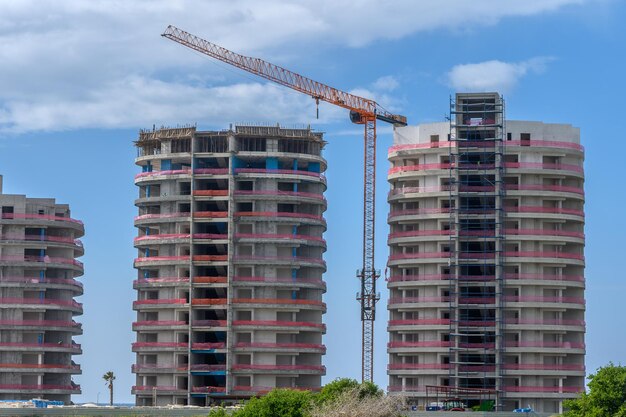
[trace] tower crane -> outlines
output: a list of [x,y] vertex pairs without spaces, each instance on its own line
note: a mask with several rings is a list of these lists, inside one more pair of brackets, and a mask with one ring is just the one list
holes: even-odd
[[360,280],[361,289],[356,298],[360,302],[362,327],[362,381],[373,381],[374,325],[376,304],[380,297],[376,291],[376,281],[380,274],[375,268],[375,191],[376,169],[376,121],[380,120],[398,126],[405,126],[407,122],[406,117],[388,112],[373,100],[354,95],[334,88],[258,58],[241,55],[171,25],[166,28],[162,36],[223,62],[310,96],[319,104],[320,100],[349,110],[351,122],[364,125],[364,160],[363,253],[362,268],[357,271],[357,276]]

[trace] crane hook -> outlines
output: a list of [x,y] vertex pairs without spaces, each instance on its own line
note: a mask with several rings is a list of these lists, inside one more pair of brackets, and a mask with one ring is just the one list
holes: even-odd
[[316,119],[319,119],[319,97],[314,97],[316,101]]

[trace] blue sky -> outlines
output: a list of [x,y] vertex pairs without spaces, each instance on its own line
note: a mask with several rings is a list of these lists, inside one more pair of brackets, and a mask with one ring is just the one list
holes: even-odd
[[[589,373],[609,361],[626,363],[626,332],[616,325],[625,315],[622,251],[626,201],[622,174],[626,145],[619,138],[626,69],[626,3],[614,0],[447,0],[345,1],[319,0],[290,1],[218,0],[207,2],[188,0],[124,1],[120,0],[0,1],[0,175],[4,175],[4,192],[52,198],[71,205],[74,216],[86,222],[85,286],[82,346],[85,353],[75,360],[82,365],[83,375],[76,378],[84,391],[75,401],[105,400],[106,390],[101,374],[112,369],[117,376],[116,402],[133,402],[129,388],[134,384],[131,323],[134,319],[132,280],[137,276],[132,267],[136,188],[133,184],[135,151],[132,144],[140,128],[196,122],[200,129],[223,129],[236,122],[308,124],[326,133],[328,168],[327,294],[326,381],[338,376],[360,377],[360,325],[355,272],[361,263],[362,131],[348,120],[347,111],[322,104],[316,120],[314,102],[305,96],[268,83],[191,51],[159,36],[169,23],[238,52],[260,57],[338,88],[376,99],[390,110],[407,116],[410,124],[445,120],[450,95],[457,91],[499,91],[505,96],[508,119],[571,123],[581,128],[582,141],[586,149],[587,369]],[[386,149],[391,143],[391,128],[379,124],[377,220],[377,265],[383,270],[387,254]],[[386,305],[381,300],[376,328],[375,382],[386,387]],[[378,284],[384,301],[387,293],[382,279]]]

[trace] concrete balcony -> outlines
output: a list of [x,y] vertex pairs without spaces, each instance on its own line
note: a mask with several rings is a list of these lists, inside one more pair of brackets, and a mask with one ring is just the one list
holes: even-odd
[[397,341],[387,343],[387,352],[390,354],[413,353],[428,352],[440,352],[442,353],[449,352],[450,347],[453,345],[452,342],[438,341],[405,342]]
[[502,367],[505,374],[518,375],[543,376],[560,376],[562,375],[573,376],[571,375],[585,377],[585,366],[582,364],[539,364],[535,363],[533,364],[503,364]]
[[65,331],[77,334],[82,334],[82,324],[72,321],[48,320],[0,320],[0,329],[15,330],[58,331]]
[[189,347],[189,343],[169,342],[136,342],[132,344],[132,351],[138,353],[161,352],[187,352]]
[[440,375],[447,375],[450,369],[454,369],[452,364],[428,363],[420,363],[416,364],[406,363],[392,363],[387,365],[388,375]]
[[396,331],[415,330],[419,328],[421,330],[445,330],[449,329],[451,323],[450,319],[427,318],[423,319],[397,319],[388,321],[388,331]]
[[134,201],[134,205],[139,207],[146,205],[153,205],[158,203],[171,202],[191,202],[191,194],[164,194],[163,195],[159,195],[142,197],[138,198]]
[[263,364],[233,364],[231,368],[232,373],[245,373],[247,374],[251,373],[274,374],[278,375],[285,374],[320,375],[325,375],[327,369],[322,365],[285,365]]
[[[181,234],[158,234],[141,236],[134,239],[134,246],[137,247],[166,244],[173,244],[190,243],[192,238],[190,234],[179,233]],[[193,234],[193,240],[205,243],[227,244],[228,240],[228,234]]]
[[235,255],[232,259],[235,264],[243,265],[247,264],[254,265],[273,265],[290,266],[295,268],[300,267],[311,267],[320,268],[326,271],[326,263],[321,257],[317,258],[297,256],[288,257],[276,256],[262,256],[240,255]]
[[326,312],[326,304],[321,301],[316,300],[298,299],[286,299],[278,298],[274,299],[252,298],[249,299],[238,298],[230,300],[232,304],[238,307],[251,307],[264,308],[279,309],[283,308],[292,309],[296,307],[300,310],[310,309],[311,310],[321,310],[322,312]]
[[55,394],[67,394],[72,395],[81,394],[81,387],[75,384],[67,385],[57,385],[49,384],[35,385],[13,384],[0,384],[0,393],[15,394],[15,393],[24,394],[31,394],[38,397]]
[[184,321],[170,320],[163,320],[159,321],[151,320],[149,321],[138,321],[132,323],[132,330],[135,331],[163,330],[182,330],[188,328],[188,323]]
[[49,364],[26,364],[4,363],[0,363],[0,373],[15,373],[26,374],[33,373],[37,374],[48,373],[81,374],[82,373],[79,365]]
[[159,395],[178,395],[183,396],[187,395],[187,389],[174,386],[133,386],[131,390],[131,395],[144,396],[152,396],[155,392]]
[[25,225],[31,227],[36,225],[61,227],[65,227],[77,231],[78,236],[84,236],[84,226],[82,221],[67,217],[38,214],[10,213],[2,213],[0,216],[0,224],[14,224]]
[[305,331],[326,333],[326,325],[322,323],[306,322],[279,321],[261,320],[235,320],[231,323],[233,327],[243,330],[258,330],[287,331],[297,331],[301,332]]
[[38,235],[29,235],[14,233],[0,234],[0,243],[9,246],[27,246],[30,248],[40,248],[44,249],[49,248],[68,248],[74,250],[74,257],[82,256],[84,253],[83,245],[81,240],[70,237]]
[[38,268],[52,267],[61,269],[65,268],[74,271],[80,275],[84,272],[83,267],[83,263],[72,258],[42,256],[20,255],[2,255],[0,258],[0,266],[31,267],[35,266]]
[[552,207],[530,206],[521,206],[517,207],[507,206],[504,209],[508,217],[515,218],[540,218],[560,220],[584,221],[584,213],[582,210],[562,208]]
[[303,245],[312,246],[316,246],[326,248],[326,242],[322,237],[305,235],[289,234],[250,234],[239,233],[234,236],[236,242],[248,243],[246,242],[255,243],[270,243],[279,245],[281,244],[285,244],[290,246],[295,245],[299,246]]
[[253,343],[248,343],[238,342],[233,347],[233,352],[275,352],[298,353],[316,353],[325,354],[326,348],[324,344],[304,343],[263,343],[259,342]]
[[220,331],[226,331],[227,324],[227,320],[192,320],[191,325],[193,329],[209,328],[213,330]]
[[131,372],[137,374],[157,374],[161,373],[170,374],[186,374],[188,370],[188,365],[164,364],[133,364],[131,367]]
[[11,342],[0,343],[0,352],[58,352],[76,354],[81,354],[82,352],[81,345],[73,343],[69,344],[61,343],[33,343]]
[[289,179],[312,182],[313,181],[322,183],[326,186],[326,179],[323,173],[307,171],[297,170],[273,169],[253,168],[236,168],[234,171],[238,178],[262,178],[266,177],[270,178]]
[[424,209],[399,210],[391,211],[388,216],[388,224],[412,220],[420,220],[445,218],[449,218],[451,212],[451,208],[422,208]]
[[134,259],[134,267],[137,268],[166,265],[171,265],[175,266],[180,265],[188,265],[190,262],[190,255],[183,255],[181,256],[160,256],[142,257]]
[[83,285],[81,282],[74,279],[52,278],[19,277],[10,277],[4,276],[0,278],[0,288],[18,288],[57,289],[70,290],[74,292],[75,296],[83,295]]
[[182,287],[187,288],[189,284],[189,277],[161,277],[157,278],[142,278],[133,281],[133,289],[148,288],[175,287]]
[[431,308],[441,307],[441,303],[442,304],[448,305],[451,299],[450,297],[445,297],[434,296],[430,297],[393,297],[389,298],[388,303],[388,309],[408,309]]
[[185,223],[189,223],[191,217],[191,213],[187,212],[174,212],[176,213],[152,214],[146,214],[137,216],[134,218],[134,222],[135,226],[140,226],[145,225],[165,223],[174,223],[178,222]]
[[505,188],[508,196],[527,195],[543,196],[552,198],[557,197],[584,200],[584,188],[574,186],[552,185],[516,184],[505,184]]
[[245,218],[246,221],[262,221],[283,222],[291,224],[297,224],[318,225],[326,227],[326,222],[322,215],[317,215],[305,213],[275,212],[234,212],[234,218]]
[[83,311],[82,304],[72,300],[43,299],[35,298],[0,298],[0,308],[28,310],[61,310],[70,311],[74,314],[82,314]]
[[231,285],[236,286],[266,286],[270,285],[275,287],[288,288],[312,288],[326,290],[326,283],[320,278],[304,278],[296,277],[298,278],[286,277],[247,277],[235,276],[231,278]]
[[138,300],[133,302],[133,310],[148,310],[168,308],[180,308],[184,306],[188,305],[188,301],[183,298],[176,298],[172,299],[152,299]]
[[322,193],[299,192],[291,191],[265,190],[235,190],[233,193],[236,199],[242,197],[246,200],[268,200],[286,202],[292,202],[312,204],[320,204],[326,207],[326,199]]

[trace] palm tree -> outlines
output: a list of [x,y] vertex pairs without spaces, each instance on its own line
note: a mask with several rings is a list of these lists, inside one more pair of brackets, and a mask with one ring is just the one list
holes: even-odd
[[113,392],[114,384],[113,382],[116,378],[113,372],[114,371],[109,371],[104,374],[102,378],[105,380],[105,385],[107,386],[110,391],[110,404],[112,407],[113,403]]

